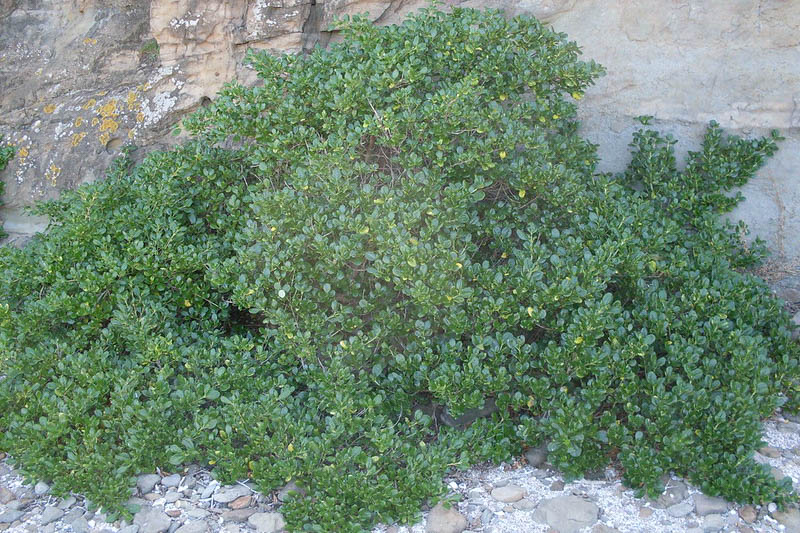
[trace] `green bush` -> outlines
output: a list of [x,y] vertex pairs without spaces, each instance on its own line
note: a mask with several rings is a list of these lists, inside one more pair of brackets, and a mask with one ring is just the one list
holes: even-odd
[[[4,144],[2,135],[0,135],[0,172],[6,169],[9,161],[14,157],[15,153],[14,147],[8,144]],[[4,193],[5,185],[4,181],[0,181],[0,198]],[[4,238],[8,235],[0,226],[0,239]],[[3,204],[0,201],[0,206]]]
[[[628,484],[655,494],[666,471],[687,476],[705,491],[738,501],[786,503],[796,497],[751,456],[761,444],[761,420],[780,407],[797,409],[798,345],[790,339],[790,321],[764,283],[744,271],[763,257],[763,246],[742,247],[738,229],[718,217],[741,199],[724,193],[748,180],[776,148],[776,136],[752,140],[726,137],[714,123],[683,171],[677,170],[671,139],[648,129],[635,134],[631,165],[619,176],[596,173],[596,148],[577,134],[576,101],[602,68],[577,59],[578,47],[532,18],[506,19],[498,13],[456,9],[450,15],[426,9],[400,26],[376,28],[360,17],[343,24],[344,42],[305,56],[249,56],[264,84],[253,88],[231,85],[185,124],[195,139],[174,151],[151,154],[136,168],[120,159],[105,181],[82,187],[38,208],[52,220],[50,229],[21,250],[2,249],[0,288],[0,448],[9,452],[29,477],[51,481],[55,491],[77,490],[108,509],[120,510],[135,473],[194,462],[212,465],[223,482],[250,477],[266,492],[294,479],[308,491],[282,507],[292,530],[359,531],[377,522],[414,521],[424,500],[443,496],[442,474],[484,460],[506,460],[527,446],[547,441],[550,461],[572,477],[616,462]],[[489,402],[497,412],[458,429],[440,423]]]

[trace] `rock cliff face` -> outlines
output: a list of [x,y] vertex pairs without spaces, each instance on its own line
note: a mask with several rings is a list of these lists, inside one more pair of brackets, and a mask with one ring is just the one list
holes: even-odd
[[[12,238],[40,229],[45,222],[22,215],[21,208],[37,200],[56,196],[61,190],[100,178],[109,162],[126,142],[152,150],[172,143],[169,131],[183,115],[213,99],[218,89],[229,79],[253,82],[253,75],[241,62],[248,47],[278,52],[300,52],[337,38],[330,26],[335,17],[365,12],[377,24],[400,23],[407,14],[427,4],[424,0],[0,0],[0,133],[17,146],[18,154],[1,177],[7,182],[3,218]],[[714,119],[733,132],[756,135],[777,127],[787,139],[778,154],[744,191],[749,200],[734,213],[769,243],[777,257],[772,274],[777,287],[795,287],[782,293],[788,300],[800,298],[800,184],[800,27],[800,2],[732,0],[725,2],[702,0],[692,2],[576,0],[448,0],[443,6],[503,8],[509,15],[530,14],[546,20],[582,45],[585,55],[605,65],[609,73],[587,94],[582,110],[585,134],[599,144],[605,170],[622,169],[637,115],[655,115],[655,125],[683,139],[678,150],[694,149],[707,121]]]

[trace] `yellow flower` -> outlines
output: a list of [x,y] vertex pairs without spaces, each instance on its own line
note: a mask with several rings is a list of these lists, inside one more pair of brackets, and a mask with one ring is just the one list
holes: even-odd
[[505,151],[500,151],[499,155],[501,159],[504,159],[506,156],[507,155]]
[[192,305],[192,303],[188,300],[184,300],[184,306],[187,307],[191,307]]
[[519,190],[519,194],[518,192],[520,198],[524,198],[526,194],[526,191],[524,190]]

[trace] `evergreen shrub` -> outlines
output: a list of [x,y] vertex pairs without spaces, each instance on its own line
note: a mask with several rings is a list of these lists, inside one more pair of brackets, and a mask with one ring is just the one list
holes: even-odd
[[[3,136],[0,134],[0,172],[6,169],[9,161],[12,159],[15,154],[14,147],[3,142]],[[4,194],[5,185],[4,181],[0,181],[0,197]],[[0,239],[4,238],[8,235],[0,226]],[[0,201],[0,206],[3,204]]]
[[[743,140],[710,125],[701,149],[679,171],[670,138],[645,128],[633,138],[631,165],[617,176],[596,172],[596,147],[577,134],[576,102],[602,70],[596,63],[579,61],[579,48],[535,19],[457,8],[448,15],[428,8],[399,26],[377,28],[359,16],[342,24],[343,42],[305,56],[253,54],[248,59],[264,82],[252,88],[233,84],[184,124],[194,139],[171,151],[151,154],[137,167],[121,158],[102,182],[83,186],[37,208],[51,219],[50,229],[23,248],[0,251],[0,445],[30,478],[48,480],[56,492],[78,491],[105,508],[120,512],[137,473],[201,463],[223,482],[250,478],[265,492],[294,480],[306,490],[281,508],[292,531],[361,531],[378,522],[415,521],[423,503],[444,496],[443,474],[479,462],[508,460],[528,446],[547,443],[549,461],[571,477],[616,463],[628,484],[654,496],[668,471],[688,477],[704,491],[740,502],[793,502],[790,483],[777,481],[752,456],[762,443],[761,422],[778,408],[797,409],[798,345],[790,339],[790,319],[764,283],[745,270],[763,258],[763,245],[743,246],[739,228],[719,218],[742,198],[727,192],[747,181],[776,149],[777,136]],[[482,407],[493,414],[456,427],[445,424]]]

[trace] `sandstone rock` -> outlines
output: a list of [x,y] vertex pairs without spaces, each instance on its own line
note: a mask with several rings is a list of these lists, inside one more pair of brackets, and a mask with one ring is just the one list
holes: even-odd
[[11,491],[5,487],[0,487],[0,504],[4,505],[15,499],[15,495]]
[[753,506],[749,505],[745,505],[738,511],[739,517],[747,523],[753,523],[757,518],[758,513]]
[[526,493],[525,489],[516,485],[509,484],[505,486],[496,488],[492,490],[491,495],[494,499],[506,503],[512,503],[520,500],[524,497]]
[[429,513],[426,523],[426,533],[462,533],[467,527],[467,519],[453,507],[447,509],[442,503],[438,503]]
[[235,510],[244,508],[249,506],[252,500],[252,496],[241,496],[228,504],[228,508]]
[[764,446],[758,450],[758,453],[766,457],[773,458],[780,457],[780,450],[769,446]]
[[800,511],[796,508],[788,508],[783,511],[777,510],[771,513],[772,517],[785,527],[785,531],[800,531]]

